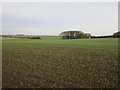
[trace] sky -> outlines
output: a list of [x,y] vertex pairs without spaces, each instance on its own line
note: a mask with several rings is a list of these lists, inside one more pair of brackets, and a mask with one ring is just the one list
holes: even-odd
[[2,12],[0,12],[0,17],[2,14],[2,18],[0,18],[0,20],[3,22],[0,22],[0,28],[2,25],[2,34],[5,35],[18,34],[22,33],[28,35],[59,35],[61,32],[66,31],[73,30],[82,31],[86,33],[90,33],[92,35],[97,35],[95,36],[102,35],[111,35],[116,32],[118,31],[118,3],[116,2],[7,2],[5,3],[6,2],[2,3]]

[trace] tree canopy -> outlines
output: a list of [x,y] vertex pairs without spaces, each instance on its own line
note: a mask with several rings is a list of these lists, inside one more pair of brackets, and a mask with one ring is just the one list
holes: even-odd
[[90,38],[91,35],[87,33],[83,33],[82,31],[65,31],[61,33],[60,32],[60,37],[61,35],[63,39],[73,39],[86,38]]
[[120,38],[120,31],[119,31],[115,33],[114,32],[113,37],[115,37]]

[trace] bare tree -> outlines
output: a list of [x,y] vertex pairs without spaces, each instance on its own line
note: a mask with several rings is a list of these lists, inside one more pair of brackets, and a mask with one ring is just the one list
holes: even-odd
[[65,31],[61,33],[60,32],[60,37],[61,35],[63,39],[74,39],[85,38],[89,38],[91,35],[87,33],[86,34],[81,31]]
[[113,37],[120,38],[120,31],[119,31],[115,33],[114,32]]

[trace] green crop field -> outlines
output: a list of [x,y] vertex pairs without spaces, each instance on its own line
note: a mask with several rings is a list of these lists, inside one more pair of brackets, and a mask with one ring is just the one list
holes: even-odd
[[3,86],[5,88],[57,88],[114,88],[118,87],[118,39],[116,38],[111,38],[107,39],[103,38],[105,39],[73,39],[69,40],[55,39],[51,39],[29,40],[3,40],[2,43],[2,65],[3,72],[2,70]]

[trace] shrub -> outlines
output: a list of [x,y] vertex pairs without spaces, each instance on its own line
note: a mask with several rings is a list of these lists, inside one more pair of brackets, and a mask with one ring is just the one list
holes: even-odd
[[36,36],[34,37],[29,37],[29,39],[42,39],[40,37]]

